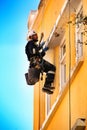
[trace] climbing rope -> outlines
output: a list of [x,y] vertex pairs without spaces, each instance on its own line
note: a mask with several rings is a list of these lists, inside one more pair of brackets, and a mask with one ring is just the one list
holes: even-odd
[[71,88],[70,90],[71,84],[71,80],[70,82],[71,74],[71,38],[70,33],[71,35],[71,30],[70,23],[71,25],[70,18],[70,0],[69,1],[69,24],[68,22],[69,28],[69,130],[71,130]]
[[[42,112],[43,114],[42,109],[40,102],[41,104],[42,95],[41,91],[41,87],[39,87],[39,129],[37,130],[40,130],[41,124],[41,123]],[[44,28],[43,25],[45,24],[42,24],[44,21],[44,13],[45,7],[45,3],[42,4],[44,4],[42,8],[42,15],[41,22],[42,20],[41,25],[40,31],[41,35],[43,32],[43,36],[40,42],[41,44],[41,41],[44,41],[44,34],[42,29]],[[39,86],[41,86],[41,81],[43,86],[44,85],[43,76],[43,71],[40,76],[41,76],[41,78],[39,82]],[[45,2],[45,1],[44,0],[44,2]]]

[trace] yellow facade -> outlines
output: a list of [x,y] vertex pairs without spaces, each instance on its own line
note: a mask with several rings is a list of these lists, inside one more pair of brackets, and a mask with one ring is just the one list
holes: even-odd
[[55,88],[54,92],[52,95],[48,95],[41,90],[43,86],[45,78],[45,73],[43,81],[40,80],[34,87],[34,122],[33,129],[36,130],[87,130],[87,76],[87,44],[86,46],[87,40],[87,21],[84,25],[82,19],[87,16],[87,0],[60,0],[62,1],[56,0],[41,0],[38,9],[37,13],[38,12],[35,16],[33,24],[30,24],[29,22],[32,16],[31,14],[29,17],[28,26],[29,30],[31,28],[37,31],[37,32],[40,38],[40,32],[44,32],[44,40],[45,40],[49,41],[47,43],[49,47],[50,48],[46,54],[45,59],[52,63],[56,65],[56,72],[54,84]]

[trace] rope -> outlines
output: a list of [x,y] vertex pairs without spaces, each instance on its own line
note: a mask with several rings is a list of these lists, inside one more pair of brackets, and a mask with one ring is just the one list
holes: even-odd
[[[40,89],[42,88],[40,86],[39,90],[39,129],[37,130],[40,130],[41,124],[42,110],[40,102],[41,103],[42,96],[41,98],[42,95]],[[44,14],[45,4],[45,2],[42,8],[42,14],[43,12],[42,16],[41,21],[42,19],[40,31],[42,33],[44,32],[41,30],[45,27],[43,27],[44,23],[43,25],[44,18]],[[40,81],[41,80],[40,82],[39,80],[39,86],[41,85],[41,81],[43,86],[44,82],[43,79],[43,75],[42,73]],[[44,33],[43,36],[40,42],[43,41],[44,35]]]
[[69,1],[69,130],[71,130],[71,89],[70,91],[71,83],[70,79],[71,73],[71,35],[70,37],[71,32],[70,23],[71,25],[70,20],[70,0]]

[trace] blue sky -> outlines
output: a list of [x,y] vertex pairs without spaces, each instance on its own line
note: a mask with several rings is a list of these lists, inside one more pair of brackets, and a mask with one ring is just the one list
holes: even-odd
[[28,63],[27,58],[24,51],[25,51],[26,40],[27,30],[28,32],[27,26],[28,18],[30,10],[34,9],[35,11],[37,8],[40,0],[0,0],[0,130],[33,130],[33,86],[27,86],[26,83],[24,75],[25,71],[26,73],[28,69]]

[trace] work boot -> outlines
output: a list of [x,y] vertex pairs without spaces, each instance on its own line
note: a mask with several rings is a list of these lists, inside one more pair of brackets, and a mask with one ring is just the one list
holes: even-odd
[[25,77],[27,85],[29,85],[28,80],[28,73],[25,73]]
[[44,87],[50,90],[54,90],[56,88],[52,86],[50,82],[49,84],[45,84]]
[[51,90],[55,89],[55,87],[51,87],[51,83],[47,83],[49,84],[45,83],[44,87],[42,88],[42,92],[43,91],[49,94],[53,94],[53,91]]
[[47,93],[48,94],[53,94],[53,90],[52,92],[49,88],[44,87],[43,86],[42,91]]

